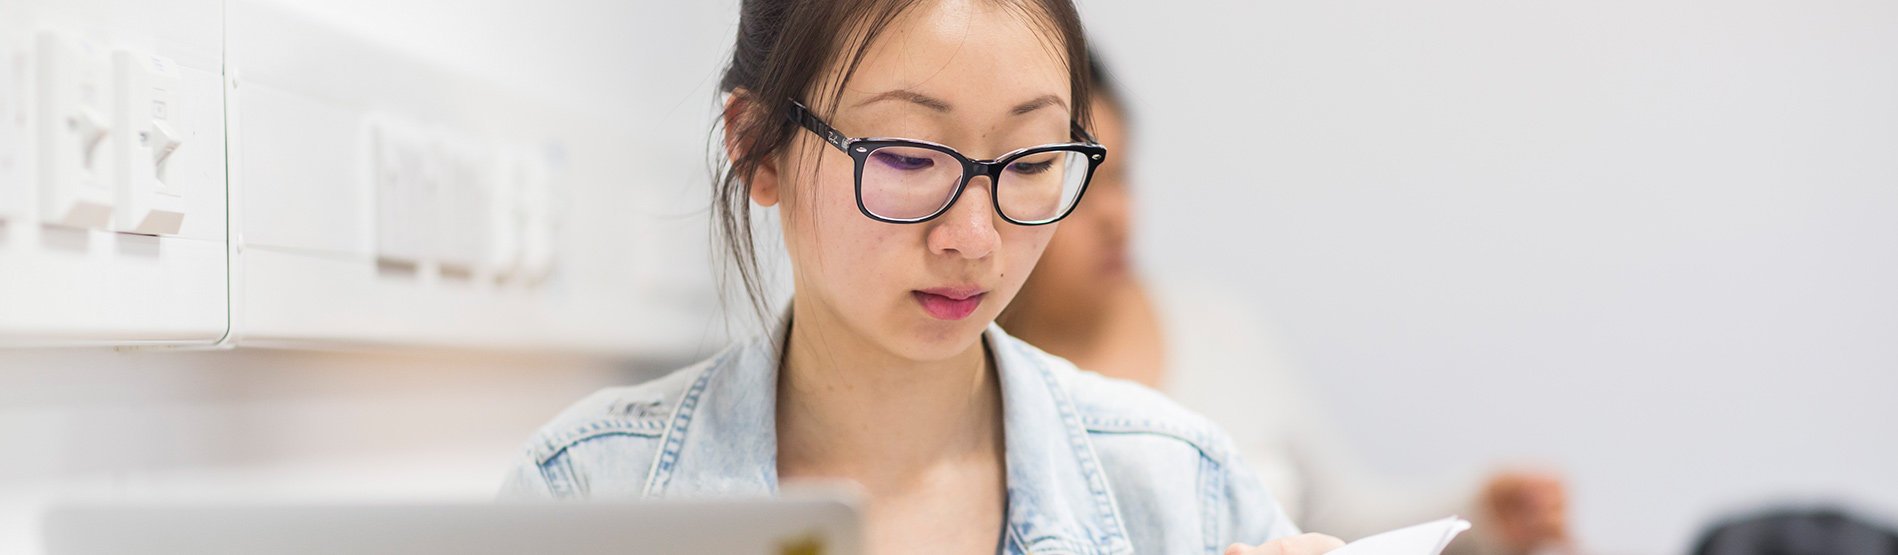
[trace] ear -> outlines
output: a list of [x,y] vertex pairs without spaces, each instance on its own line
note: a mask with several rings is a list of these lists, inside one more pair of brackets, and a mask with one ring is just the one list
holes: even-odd
[[[757,115],[757,106],[745,89],[737,89],[730,94],[722,115],[724,122],[724,143],[729,162],[734,164],[756,145],[741,135],[748,125]],[[748,194],[752,201],[761,207],[775,206],[781,199],[781,183],[776,156],[768,156],[748,175],[740,177],[748,188]]]

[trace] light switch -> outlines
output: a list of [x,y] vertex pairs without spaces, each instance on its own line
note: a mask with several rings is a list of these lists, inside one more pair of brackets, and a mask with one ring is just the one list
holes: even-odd
[[489,204],[492,200],[490,181],[493,173],[489,166],[493,157],[486,145],[457,134],[439,133],[436,152],[439,177],[436,200],[437,212],[433,255],[443,276],[472,276],[477,269],[485,269],[489,239]]
[[487,256],[484,264],[498,275],[509,279],[516,273],[522,250],[521,238],[525,217],[521,202],[522,193],[530,171],[523,160],[525,156],[503,145],[497,147],[499,163],[494,166],[497,175],[489,182],[492,189],[488,210],[490,220],[488,224],[489,236]]
[[428,257],[434,222],[433,189],[436,178],[435,159],[422,132],[391,122],[379,122],[370,127],[371,161],[374,182],[376,218],[375,251],[380,261],[408,264],[419,263]]
[[110,54],[98,43],[44,31],[38,38],[38,138],[41,218],[44,223],[103,229],[110,226],[115,201],[112,186],[116,163],[110,138],[117,113],[114,105],[113,66]]
[[26,62],[23,49],[17,49],[9,37],[0,36],[0,222],[24,216],[26,210],[21,206],[25,192],[24,175],[25,137],[25,74]]
[[519,199],[522,215],[520,274],[528,283],[541,283],[550,276],[554,265],[555,237],[554,200],[550,173],[543,157],[531,154],[524,157],[522,189]]
[[117,86],[115,94],[118,118],[114,124],[113,151],[119,158],[116,162],[115,188],[117,204],[115,230],[156,235],[178,234],[185,217],[183,193],[185,177],[172,169],[172,161],[186,140],[177,131],[183,127],[180,98],[182,82],[180,70],[170,58],[122,50],[112,54]]

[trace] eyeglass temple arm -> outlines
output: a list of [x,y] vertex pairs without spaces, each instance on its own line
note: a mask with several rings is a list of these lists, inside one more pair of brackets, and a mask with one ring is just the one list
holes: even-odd
[[848,153],[846,144],[852,139],[835,130],[820,119],[806,107],[797,101],[791,100],[791,109],[787,114],[792,121],[823,138],[828,143],[839,150]]

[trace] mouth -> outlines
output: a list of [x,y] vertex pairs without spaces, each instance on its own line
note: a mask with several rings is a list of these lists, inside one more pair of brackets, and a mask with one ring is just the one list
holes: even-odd
[[986,295],[986,291],[973,287],[943,287],[912,291],[912,295],[927,313],[936,318],[946,320],[961,320],[972,314],[979,306]]

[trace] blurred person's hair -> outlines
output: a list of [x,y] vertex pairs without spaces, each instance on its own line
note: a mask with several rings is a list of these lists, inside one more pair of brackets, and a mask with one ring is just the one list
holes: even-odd
[[1743,517],[1730,519],[1712,526],[1696,543],[1691,555],[1898,555],[1898,534],[1886,525],[1833,507],[1804,508],[1798,507],[1785,507]]
[[[761,274],[751,220],[748,179],[770,158],[781,154],[790,145],[799,128],[788,115],[792,99],[800,99],[826,119],[833,116],[846,84],[880,33],[919,0],[743,0],[731,61],[724,73],[719,88],[743,101],[726,105],[742,113],[726,113],[712,129],[726,151],[736,154],[729,159],[715,151],[712,209],[713,240],[722,301],[736,298],[734,288],[741,288],[760,324],[770,322],[770,298]],[[1040,31],[1046,45],[1066,60],[1071,86],[1072,118],[1084,128],[1091,128],[1089,114],[1092,73],[1082,23],[1071,0],[989,0],[1019,13]],[[719,134],[722,125],[735,125],[727,136]],[[841,65],[841,73],[828,76],[829,67]],[[811,102],[820,95],[828,95],[828,102]]]

